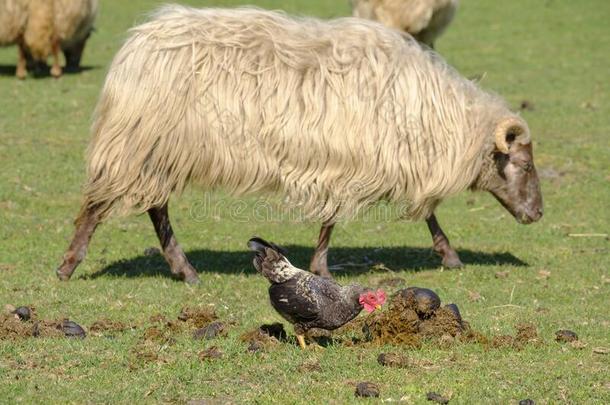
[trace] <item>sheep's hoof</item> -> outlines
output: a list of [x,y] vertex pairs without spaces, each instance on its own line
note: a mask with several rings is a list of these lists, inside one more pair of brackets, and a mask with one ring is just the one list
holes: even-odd
[[442,265],[443,267],[449,269],[454,269],[464,267],[464,265],[459,258],[459,257],[455,251],[452,250],[448,252],[443,256]]
[[57,268],[59,269],[56,269],[56,274],[59,280],[62,281],[69,281],[71,276],[71,275],[66,274],[61,271],[61,268]]
[[19,70],[19,68],[16,72],[16,77],[20,80],[22,80],[26,79],[27,73],[25,70]]
[[51,75],[55,78],[59,78],[62,74],[62,70],[60,66],[53,66],[50,71]]
[[198,285],[200,282],[200,280],[197,274],[196,273],[194,274],[185,275],[184,278],[184,282],[190,285]]

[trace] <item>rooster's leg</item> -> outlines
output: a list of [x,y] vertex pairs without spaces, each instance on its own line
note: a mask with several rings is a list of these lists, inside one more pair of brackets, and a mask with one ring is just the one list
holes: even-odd
[[163,254],[170,267],[172,273],[190,284],[195,284],[199,282],[198,274],[189,262],[175,237],[170,223],[167,204],[161,207],[148,209],[148,212],[162,247]]
[[442,265],[447,268],[458,268],[463,266],[456,251],[451,247],[447,237],[441,228],[434,214],[426,219],[427,224],[433,239],[434,251],[442,257]]
[[326,223],[324,223],[320,231],[318,242],[314,253],[311,260],[310,271],[315,274],[328,278],[333,278],[328,269],[327,256],[330,239],[334,225],[334,223]]
[[302,349],[306,349],[307,347],[304,336],[302,335],[297,334],[296,337],[299,345]]

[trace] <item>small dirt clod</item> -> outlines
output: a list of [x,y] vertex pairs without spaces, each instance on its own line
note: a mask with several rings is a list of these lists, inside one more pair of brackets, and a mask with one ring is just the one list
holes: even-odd
[[410,287],[397,292],[395,300],[399,297],[404,300],[406,305],[416,311],[419,317],[426,318],[430,316],[440,307],[441,301],[438,295],[433,291],[429,289],[416,287]]
[[519,401],[519,405],[535,405],[535,401],[534,401],[531,399],[524,399]]
[[96,320],[89,328],[89,331],[93,333],[101,335],[105,333],[110,333],[123,332],[133,327],[131,327],[122,322],[118,321],[114,321],[110,319],[106,318]]
[[178,314],[178,319],[185,322],[188,322],[197,328],[202,328],[205,326],[218,319],[217,315],[213,309],[209,307],[199,307],[195,308],[191,307],[183,307],[179,315]]
[[448,404],[450,400],[446,398],[439,394],[435,392],[427,392],[426,397],[428,401],[432,401],[441,404]]
[[558,342],[562,343],[566,343],[573,342],[578,340],[578,335],[574,332],[570,330],[560,330],[556,332],[555,340]]
[[387,288],[392,288],[402,286],[406,284],[406,279],[405,279],[401,277],[393,277],[389,278],[385,278],[381,280],[376,285],[380,288],[384,287]]
[[523,100],[520,104],[519,109],[523,111],[532,111],[535,109],[534,105],[531,101],[527,100]]
[[275,323],[273,324],[265,324],[255,329],[245,333],[240,336],[240,340],[248,343],[247,351],[253,353],[265,350],[275,345],[281,341],[287,341],[287,336],[282,323]]
[[252,353],[263,351],[265,347],[260,341],[254,340],[250,340],[247,348],[247,352]]
[[12,312],[22,321],[29,321],[32,315],[32,312],[29,307],[24,306],[22,306],[17,308]]
[[509,271],[499,271],[495,273],[495,278],[500,279],[504,279],[508,277],[509,275]]
[[300,365],[297,368],[298,371],[304,373],[314,372],[318,372],[322,371],[322,367],[317,359],[309,359],[307,360],[306,360]]
[[277,322],[272,324],[267,324],[261,325],[259,329],[266,334],[270,336],[275,338],[280,341],[285,341],[287,338],[287,334],[282,323]]
[[74,322],[66,319],[61,324],[61,329],[66,337],[75,338],[86,338],[86,333],[82,327]]
[[202,351],[198,354],[198,356],[202,361],[219,359],[223,357],[223,353],[221,349],[220,349],[216,346],[212,346]]
[[161,253],[160,249],[156,247],[149,247],[144,250],[144,256],[148,256],[149,257],[154,256],[162,254]]
[[355,395],[357,397],[379,397],[380,393],[378,386],[376,384],[369,382],[361,382],[357,384]]
[[380,365],[387,367],[402,368],[406,368],[409,364],[408,357],[402,354],[390,352],[391,353],[382,353],[378,356],[377,360]]
[[515,343],[521,346],[528,343],[534,343],[538,342],[538,334],[536,326],[530,323],[521,323],[514,326],[517,332],[515,338]]
[[196,329],[193,333],[193,338],[196,340],[204,339],[208,340],[219,336],[223,336],[227,334],[227,328],[224,323],[219,321],[215,321],[202,328]]

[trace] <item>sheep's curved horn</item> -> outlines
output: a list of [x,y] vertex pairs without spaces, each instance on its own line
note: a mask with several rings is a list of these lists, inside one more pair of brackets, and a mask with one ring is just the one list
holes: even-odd
[[495,130],[495,143],[498,150],[506,154],[509,152],[510,145],[516,142],[522,144],[526,144],[530,142],[530,132],[526,122],[518,117],[508,117],[500,121]]

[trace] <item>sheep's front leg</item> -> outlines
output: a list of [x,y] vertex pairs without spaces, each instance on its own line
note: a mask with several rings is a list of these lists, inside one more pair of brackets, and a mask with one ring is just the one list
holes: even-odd
[[167,204],[161,207],[148,209],[148,212],[160,242],[163,252],[165,258],[170,267],[171,273],[190,284],[195,284],[199,283],[199,279],[197,273],[188,260],[182,249],[175,238],[173,230],[170,223]]
[[18,44],[18,58],[16,68],[16,77],[21,80],[25,79],[27,75],[27,71],[26,67],[27,63],[26,54],[22,44]]
[[324,223],[320,231],[318,242],[314,253],[311,260],[310,271],[315,274],[328,278],[332,278],[332,276],[328,269],[327,256],[330,239],[334,225],[334,223],[330,223]]
[[458,268],[463,266],[456,251],[450,246],[449,240],[441,228],[434,214],[426,219],[427,224],[433,239],[434,251],[442,257],[442,266],[448,268]]
[[52,47],[52,51],[53,63],[50,72],[53,77],[57,78],[61,76],[62,74],[62,69],[60,65],[60,49],[59,40],[54,40],[53,43]]

